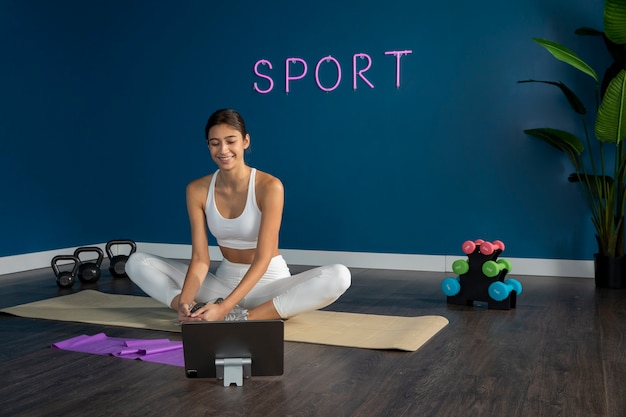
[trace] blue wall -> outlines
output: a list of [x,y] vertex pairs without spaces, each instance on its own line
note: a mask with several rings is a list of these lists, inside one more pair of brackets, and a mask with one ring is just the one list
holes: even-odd
[[[571,169],[563,155],[521,133],[524,128],[550,126],[575,130],[579,125],[558,91],[538,85],[519,85],[516,81],[529,78],[561,80],[577,90],[592,88],[585,76],[554,60],[529,38],[539,36],[564,42],[591,61],[602,64],[606,59],[595,40],[577,38],[572,30],[583,25],[602,29],[602,1],[576,0],[391,1],[317,1],[302,5],[286,1],[154,1],[2,0],[0,4],[0,34],[2,41],[0,151],[0,256],[70,247],[124,237],[144,242],[190,243],[184,195],[185,183],[214,170],[202,132],[207,117],[216,108],[235,107],[245,116],[253,141],[248,163],[282,178],[286,188],[286,203],[281,241],[282,248],[418,254],[458,254],[464,239],[503,239],[510,257],[590,259],[596,248],[589,216],[579,191],[565,180]],[[327,93],[317,88],[313,74],[317,61],[332,54],[342,67],[342,81],[336,90]],[[360,82],[356,91],[351,87],[352,55],[367,52],[373,61],[367,77],[375,86],[374,90]],[[300,57],[308,62],[309,74],[285,93],[284,68],[288,57]],[[267,95],[253,91],[254,82],[265,88],[269,84],[252,73],[258,59],[270,60],[275,89]],[[395,60],[383,52],[402,49],[414,51],[401,59],[401,87],[395,87]],[[335,72],[323,64],[323,82],[331,86]]]

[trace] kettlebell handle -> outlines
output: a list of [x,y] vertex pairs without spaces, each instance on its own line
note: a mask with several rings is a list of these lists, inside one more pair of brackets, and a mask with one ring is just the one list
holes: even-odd
[[58,263],[60,261],[74,261],[74,266],[72,270],[72,276],[75,276],[78,270],[80,264],[80,260],[76,256],[70,255],[58,255],[53,257],[51,261],[51,266],[55,275],[57,278],[60,274]]
[[104,256],[104,252],[98,247],[93,246],[95,247],[80,247],[75,250],[74,255],[76,257],[80,260],[80,254],[86,252],[96,252],[98,255],[97,261],[95,262],[97,267],[100,267],[101,264]]
[[105,248],[107,255],[111,260],[114,256],[111,250],[111,247],[115,245],[126,245],[130,246],[130,253],[126,256],[129,256],[135,252],[136,252],[136,244],[133,240],[127,239],[122,239],[118,240],[111,240],[106,243]]

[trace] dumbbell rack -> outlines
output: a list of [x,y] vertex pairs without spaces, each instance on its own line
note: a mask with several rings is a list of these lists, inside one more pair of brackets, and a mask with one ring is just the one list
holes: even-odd
[[495,262],[503,250],[499,248],[494,249],[490,248],[489,254],[481,253],[481,241],[477,241],[475,248],[472,253],[467,253],[468,259],[469,271],[459,275],[458,280],[460,284],[460,289],[458,293],[447,297],[447,303],[450,304],[473,306],[475,302],[486,302],[488,309],[508,310],[516,307],[517,291],[513,290],[509,292],[508,296],[500,301],[496,300],[489,295],[489,289],[492,283],[499,281],[503,283],[510,268],[501,268],[496,276],[490,277],[486,276],[483,270],[483,266],[487,261],[491,261]]

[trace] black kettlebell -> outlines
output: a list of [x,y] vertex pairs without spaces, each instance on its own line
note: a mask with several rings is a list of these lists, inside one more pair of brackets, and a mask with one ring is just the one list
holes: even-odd
[[[84,283],[93,283],[98,281],[101,275],[101,271],[100,267],[105,253],[98,247],[80,247],[75,250],[74,255],[81,261],[78,270],[77,275],[80,281]],[[84,261],[80,260],[80,254],[85,252],[96,252],[98,255],[96,262],[88,261]]]
[[[105,247],[107,255],[108,255],[110,262],[109,270],[112,275],[117,278],[127,277],[125,270],[125,265],[130,255],[136,251],[136,245],[134,241],[125,239],[127,240],[112,240],[108,242]],[[126,255],[113,255],[111,248],[114,245],[126,245],[130,246],[130,253]]]
[[[58,255],[53,257],[51,261],[51,266],[56,277],[56,282],[59,288],[69,288],[73,286],[77,272],[79,267],[80,261],[76,256],[70,255]],[[60,261],[70,261],[74,262],[73,270],[69,271],[60,271],[58,263]]]

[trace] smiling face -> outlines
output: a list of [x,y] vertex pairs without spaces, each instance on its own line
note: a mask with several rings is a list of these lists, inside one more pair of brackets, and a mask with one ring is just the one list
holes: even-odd
[[245,165],[244,158],[244,152],[248,147],[250,143],[250,138],[247,133],[244,137],[241,132],[235,128],[227,124],[219,124],[210,128],[208,134],[208,145],[212,158],[218,166],[219,170],[228,170]]

